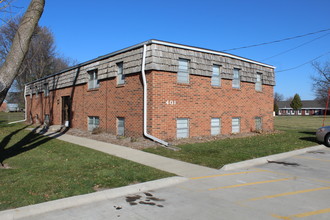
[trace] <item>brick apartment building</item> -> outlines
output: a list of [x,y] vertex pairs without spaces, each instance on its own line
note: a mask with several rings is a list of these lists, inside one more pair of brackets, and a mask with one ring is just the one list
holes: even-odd
[[269,65],[234,55],[207,49],[166,42],[157,40],[149,40],[78,65],[57,73],[27,84],[25,88],[27,120],[34,122],[68,126],[74,128],[90,131],[97,127],[112,134],[137,137],[143,135],[158,141],[180,138],[206,136],[236,133],[246,133],[258,130],[268,131],[273,130],[273,88],[275,84],[274,67]]

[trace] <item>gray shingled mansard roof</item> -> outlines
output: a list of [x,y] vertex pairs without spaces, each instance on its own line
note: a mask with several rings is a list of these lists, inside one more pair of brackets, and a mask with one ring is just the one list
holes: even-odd
[[241,81],[246,82],[256,83],[256,73],[263,73],[262,84],[275,86],[275,75],[274,71],[275,67],[270,65],[228,53],[196,47],[156,40],[149,40],[97,58],[77,65],[64,70],[58,73],[53,74],[26,84],[26,94],[30,94],[38,92],[43,85],[48,84],[50,90],[68,87],[81,84],[88,82],[88,72],[94,69],[98,69],[98,79],[101,80],[117,76],[117,63],[124,62],[124,70],[123,74],[126,75],[141,72],[142,57],[144,44],[146,45],[145,66],[145,71],[155,70],[157,71],[178,72],[178,59],[189,59],[191,71],[189,73],[193,75],[198,75],[212,77],[212,65],[221,65],[221,78],[226,79],[233,79],[232,68],[239,68],[241,71]]
[[[321,101],[315,100],[302,100],[302,109],[325,109],[325,105]],[[276,104],[278,104],[279,109],[292,109],[292,107],[290,105],[291,101],[280,101]]]

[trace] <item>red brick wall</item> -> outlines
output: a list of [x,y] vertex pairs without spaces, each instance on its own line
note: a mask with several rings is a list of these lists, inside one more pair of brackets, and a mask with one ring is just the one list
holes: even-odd
[[133,74],[126,77],[126,83],[122,86],[117,86],[117,81],[114,77],[109,79],[100,81],[100,85],[99,89],[89,90],[87,84],[51,91],[49,97],[42,97],[43,93],[39,94],[37,99],[35,94],[31,100],[29,95],[27,98],[28,114],[28,119],[37,122],[36,117],[38,114],[39,122],[43,123],[45,113],[46,114],[50,114],[52,123],[58,125],[62,124],[62,96],[71,96],[73,93],[72,110],[71,117],[72,115],[71,127],[86,130],[88,129],[88,116],[98,116],[100,119],[100,128],[107,132],[115,134],[117,133],[117,117],[125,117],[125,135],[130,136],[142,136],[143,122],[142,118],[143,114],[142,110],[143,106],[143,91],[140,74]]
[[[153,71],[150,77],[149,87],[152,88],[152,101],[153,105],[149,107],[152,119],[151,123],[152,127],[151,134],[162,139],[171,139],[176,137],[176,118],[189,118],[190,130],[190,137],[206,136],[210,136],[210,121],[212,117],[220,117],[222,125],[221,134],[231,134],[231,123],[232,117],[241,117],[241,133],[255,131],[255,117],[262,117],[263,129],[267,131],[273,130],[273,86],[263,85],[262,92],[255,91],[255,84],[251,83],[241,82],[241,89],[232,89],[232,80],[221,79],[221,87],[211,87],[211,77],[206,77],[190,75],[190,84],[177,84],[177,74],[167,72]],[[167,105],[166,101],[173,101]]]
[[[220,117],[222,125],[221,134],[231,134],[231,117],[241,117],[241,133],[255,131],[255,117],[262,117],[263,130],[273,130],[273,86],[263,85],[262,92],[256,92],[254,83],[241,82],[241,89],[233,89],[231,80],[222,79],[220,88],[210,86],[211,77],[190,75],[190,84],[177,84],[177,73],[155,71],[147,72],[148,92],[148,133],[162,139],[176,139],[176,118],[189,118],[190,126],[190,137],[205,136],[210,136],[210,121],[212,117]],[[45,114],[50,114],[53,124],[61,124],[62,97],[73,95],[71,127],[86,130],[88,126],[87,121],[87,116],[100,116],[100,127],[104,130],[113,134],[117,134],[116,117],[125,117],[125,136],[143,136],[143,91],[141,73],[126,76],[126,82],[124,86],[117,86],[116,77],[100,81],[100,87],[95,90],[88,90],[88,84],[51,91],[49,97],[43,98],[41,93],[37,98],[33,94],[33,98],[27,97],[28,114],[35,122],[37,113],[42,124]],[[173,101],[166,105],[166,101]]]
[[0,106],[0,112],[6,111],[7,107],[7,103],[3,102]]

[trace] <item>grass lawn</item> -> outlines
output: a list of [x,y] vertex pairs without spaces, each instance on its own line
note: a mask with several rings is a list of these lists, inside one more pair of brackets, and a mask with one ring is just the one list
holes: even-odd
[[[282,132],[271,134],[264,134],[250,137],[231,139],[226,139],[205,143],[189,144],[176,146],[182,150],[174,152],[161,147],[150,149],[145,149],[145,151],[184,161],[214,168],[221,168],[223,165],[236,162],[289,151],[306,147],[318,145],[315,135],[316,129],[322,125],[323,117],[283,116],[275,118],[275,129]],[[326,120],[326,125],[330,125],[330,118]]]
[[168,173],[99,152],[72,144],[42,136],[25,130],[26,126],[23,123],[10,125],[3,123],[9,119],[11,121],[11,116],[5,115],[13,113],[0,113],[0,155],[0,162],[12,168],[9,169],[0,169],[0,210],[4,210],[71,196],[89,193],[104,188],[111,188],[168,177],[174,175]]

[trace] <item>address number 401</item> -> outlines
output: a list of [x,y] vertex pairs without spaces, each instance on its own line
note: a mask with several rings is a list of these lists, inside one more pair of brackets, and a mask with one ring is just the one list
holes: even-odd
[[176,105],[176,101],[172,100],[167,100],[166,103],[168,105]]

